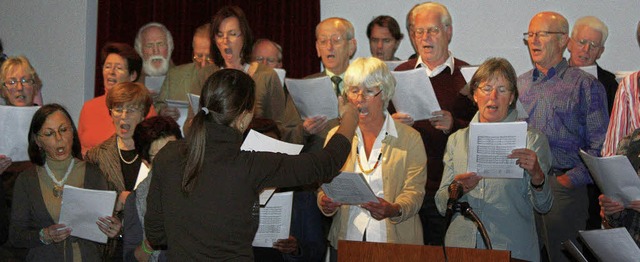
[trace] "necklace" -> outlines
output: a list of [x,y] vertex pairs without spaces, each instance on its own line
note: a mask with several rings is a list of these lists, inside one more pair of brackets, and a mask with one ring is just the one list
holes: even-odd
[[[118,143],[117,143],[117,147],[120,159],[126,164],[130,165],[132,164],[138,159],[139,155],[137,153],[135,156],[132,160],[128,161],[125,160],[122,154]],[[122,140],[118,137],[117,139],[121,140],[120,141]],[[119,141],[115,141],[117,142]]]
[[359,152],[359,148],[357,148],[356,154],[357,163],[360,169],[364,174],[368,175],[374,171],[378,166],[382,155],[382,149],[380,152],[378,156],[375,164],[373,168],[368,170],[365,170],[362,165],[360,159]]
[[44,166],[47,174],[52,180],[54,184],[53,191],[53,195],[57,198],[61,197],[63,192],[63,188],[64,184],[67,180],[73,168],[75,163],[75,159],[73,157],[70,163],[64,176],[61,181],[57,180],[54,175],[53,171],[49,168],[48,164],[46,161]]

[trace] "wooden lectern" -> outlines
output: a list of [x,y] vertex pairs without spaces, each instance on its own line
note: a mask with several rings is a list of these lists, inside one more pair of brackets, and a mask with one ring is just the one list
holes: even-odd
[[[338,244],[338,261],[344,262],[359,261],[375,262],[400,261],[404,262],[415,261],[444,261],[443,250],[441,246],[410,245],[406,244],[377,243],[354,241],[346,241],[340,240]],[[460,261],[489,262],[510,261],[510,251],[446,247],[449,262]]]

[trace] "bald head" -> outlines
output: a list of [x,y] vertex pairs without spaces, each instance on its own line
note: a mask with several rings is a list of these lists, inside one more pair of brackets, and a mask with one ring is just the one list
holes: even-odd
[[568,23],[565,17],[558,13],[549,11],[536,14],[531,20],[528,28],[528,32],[527,42],[531,58],[535,65],[542,73],[546,74],[548,70],[562,61],[563,57],[563,53],[568,43]]

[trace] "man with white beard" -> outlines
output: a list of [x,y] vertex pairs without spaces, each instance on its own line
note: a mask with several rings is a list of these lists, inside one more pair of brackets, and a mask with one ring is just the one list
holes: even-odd
[[146,85],[155,101],[159,92],[160,87],[169,68],[174,66],[173,62],[169,59],[174,48],[173,39],[171,34],[165,26],[156,22],[151,22],[141,27],[135,39],[135,49],[143,60],[143,71],[138,81]]

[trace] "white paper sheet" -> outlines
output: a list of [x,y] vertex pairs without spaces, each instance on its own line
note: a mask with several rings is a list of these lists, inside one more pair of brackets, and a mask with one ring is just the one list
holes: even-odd
[[263,189],[259,196],[259,203],[261,206],[265,206],[269,201],[277,188],[273,187],[269,187],[271,188],[267,188]]
[[589,65],[591,66],[587,66],[579,67],[579,68],[595,77],[596,79],[598,78],[597,71],[597,66],[595,65]]
[[99,217],[104,217],[112,215],[116,199],[116,191],[93,190],[74,187],[66,184],[64,187],[62,203],[60,214],[59,223],[64,224],[72,229],[71,235],[81,238],[101,243],[106,243],[108,237],[101,231],[96,223]]
[[522,178],[524,173],[520,166],[515,164],[516,159],[508,159],[507,157],[513,149],[526,148],[526,138],[527,122],[502,122],[500,123],[470,123],[469,128],[468,167],[468,172],[475,172],[479,175],[485,178]]
[[138,185],[147,177],[150,170],[144,163],[141,163],[137,178],[135,183],[134,190],[137,189]]
[[198,110],[200,110],[199,102],[200,98],[200,96],[192,93],[187,93],[188,97],[190,106],[194,115],[197,114]]
[[182,131],[186,120],[187,119],[189,104],[187,101],[175,100],[166,100],[167,106],[177,108],[180,114],[180,116],[177,122],[180,127],[181,132]]
[[397,84],[395,93],[392,99],[396,111],[408,114],[415,120],[422,120],[434,117],[433,112],[441,110],[436,96],[429,78],[428,77],[424,68],[417,68],[417,69],[406,71],[394,71],[390,73],[395,77]]
[[317,116],[325,116],[329,119],[333,119],[339,117],[338,108],[338,100],[332,83],[329,76],[310,79],[296,79],[286,78],[285,80],[286,86],[302,119]]
[[344,204],[357,205],[369,202],[379,202],[369,185],[366,181],[362,173],[345,172],[341,172],[341,174],[333,178],[333,180],[329,183],[321,184],[322,189],[326,195],[334,201]]
[[25,161],[29,161],[28,152],[28,134],[31,121],[34,114],[40,107],[35,106],[31,107],[0,106],[0,133],[2,137],[0,144],[0,153],[11,158],[13,162]]
[[281,68],[274,68],[274,70],[277,74],[281,84],[282,85],[284,86],[284,81],[286,74],[286,70]]
[[640,248],[637,246],[626,228],[622,227],[620,228],[606,229],[583,231],[579,231],[579,235],[584,241],[592,252],[598,257],[600,261],[635,262],[640,261]]
[[594,157],[581,150],[580,155],[588,168],[597,185],[605,195],[622,203],[627,207],[631,201],[640,200],[640,179],[626,156],[620,155],[605,157]]
[[406,62],[406,60],[401,60],[403,61],[384,61],[387,66],[389,70],[390,71],[396,70],[394,69],[401,64]]
[[293,192],[275,193],[265,207],[260,207],[260,220],[258,229],[253,241],[252,245],[258,247],[272,247],[274,242],[275,242],[279,239],[287,239],[290,233],[291,217],[292,210]]

